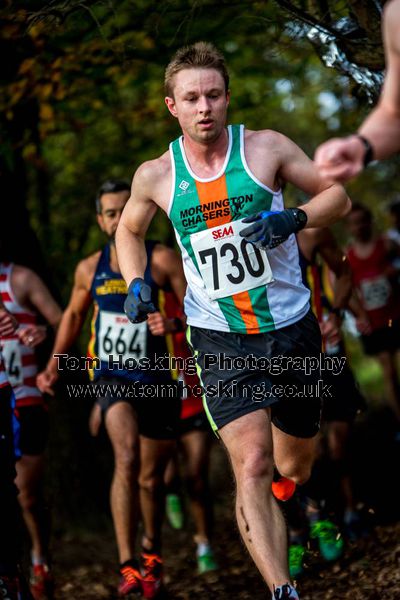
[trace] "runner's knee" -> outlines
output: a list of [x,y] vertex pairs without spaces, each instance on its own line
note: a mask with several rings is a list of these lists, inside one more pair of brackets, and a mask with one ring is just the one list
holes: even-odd
[[263,448],[251,448],[248,452],[237,464],[235,470],[236,478],[246,485],[259,480],[272,480],[273,474],[273,459],[271,454]]
[[163,478],[158,475],[140,475],[139,480],[139,485],[141,490],[146,492],[151,495],[154,496],[161,492],[164,488]]
[[139,459],[138,446],[133,442],[131,443],[125,443],[114,447],[115,471],[121,471],[127,475],[136,473],[138,468],[139,463]]
[[21,508],[25,511],[30,511],[34,508],[37,503],[37,496],[30,490],[26,488],[22,488],[18,494],[18,498]]
[[296,485],[301,485],[305,483],[310,478],[312,465],[309,461],[305,460],[303,461],[287,461],[286,463],[278,465],[278,468],[280,475],[289,479],[290,479],[296,483]]

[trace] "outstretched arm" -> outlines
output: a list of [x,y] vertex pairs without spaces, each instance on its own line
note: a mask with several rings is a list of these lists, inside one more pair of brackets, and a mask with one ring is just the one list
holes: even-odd
[[76,270],[74,284],[69,303],[62,316],[50,358],[44,371],[38,374],[37,379],[37,386],[43,392],[54,394],[52,387],[58,378],[58,373],[57,369],[58,363],[55,355],[68,353],[67,352],[78,337],[82,328],[87,312],[92,301],[90,293],[90,282],[93,274],[87,259],[79,264]]
[[359,129],[359,133],[367,138],[373,146],[375,159],[385,159],[400,150],[400,0],[393,0],[385,6],[383,20],[383,36],[386,60],[386,75],[381,95],[377,106],[370,114]]
[[[400,150],[400,0],[393,0],[385,5],[383,19],[383,38],[386,60],[386,74],[382,92],[376,108],[369,115],[359,129],[358,133],[366,139],[372,146],[372,158],[380,160],[387,158]],[[322,176],[330,180],[347,181],[361,172],[364,167],[364,160],[366,156],[366,146],[357,134],[342,138],[334,138],[320,145],[315,154],[315,160]]]
[[322,179],[315,165],[295,143],[279,133],[266,131],[259,134],[259,147],[269,149],[273,148],[273,156],[277,162],[276,181],[291,183],[312,197],[307,204],[299,208],[289,208],[279,212],[264,211],[246,218],[244,222],[253,224],[241,230],[240,235],[253,244],[266,248],[271,249],[283,242],[292,234],[296,233],[305,227],[311,228],[328,226],[347,214],[351,206],[350,201],[342,186]]
[[281,167],[279,171],[280,178],[294,185],[312,197],[302,208],[307,215],[307,228],[320,227],[326,227],[336,222],[350,211],[351,203],[342,185],[324,180],[321,176],[314,162],[306,156],[304,152],[295,144],[287,138],[283,137],[281,149]]

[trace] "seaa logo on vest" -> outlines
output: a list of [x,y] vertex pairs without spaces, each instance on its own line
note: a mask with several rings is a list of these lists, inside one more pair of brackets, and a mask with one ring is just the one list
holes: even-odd
[[232,226],[226,226],[228,227],[223,227],[219,229],[212,231],[212,235],[214,240],[220,239],[226,237],[234,235],[233,228]]

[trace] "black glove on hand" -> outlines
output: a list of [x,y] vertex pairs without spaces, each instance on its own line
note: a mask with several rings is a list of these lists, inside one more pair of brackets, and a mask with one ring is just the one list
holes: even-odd
[[247,241],[252,243],[256,246],[270,249],[274,248],[286,240],[292,233],[296,233],[306,225],[307,221],[307,215],[303,210],[295,208],[291,208],[281,211],[264,211],[243,219],[243,223],[253,223],[249,226],[240,231],[240,236],[244,237]]
[[145,321],[147,318],[148,313],[156,312],[156,309],[151,300],[151,289],[142,278],[135,278],[130,284],[128,290],[128,294],[124,304],[124,310],[129,320],[133,323],[137,323]]

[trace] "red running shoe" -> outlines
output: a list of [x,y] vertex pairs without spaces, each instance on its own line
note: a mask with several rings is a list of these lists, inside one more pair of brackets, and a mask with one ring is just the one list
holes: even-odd
[[53,600],[54,596],[54,581],[48,565],[46,564],[39,564],[31,566],[30,586],[30,590],[35,600]]
[[294,493],[296,488],[296,484],[291,480],[285,477],[279,477],[277,480],[272,482],[272,490],[273,494],[277,500],[283,501],[287,501],[292,497]]
[[120,567],[120,580],[118,588],[118,595],[121,597],[134,594],[141,596],[141,576],[137,564],[135,564],[135,561],[128,561],[130,562]]
[[150,600],[157,597],[161,591],[163,586],[163,577],[162,558],[157,554],[151,553],[147,553],[143,551],[141,555],[141,561],[142,565],[141,569],[142,587],[143,595],[145,599]]

